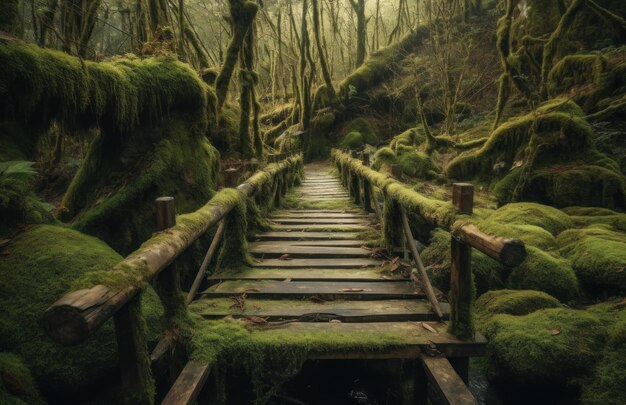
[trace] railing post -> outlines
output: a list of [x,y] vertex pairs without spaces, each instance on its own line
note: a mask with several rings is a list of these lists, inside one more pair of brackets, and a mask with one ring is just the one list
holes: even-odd
[[231,167],[224,170],[224,183],[226,187],[236,187],[239,176],[239,169]]
[[124,403],[131,404],[153,405],[154,401],[155,384],[151,374],[150,359],[147,347],[146,337],[145,322],[142,318],[141,305],[140,306],[141,293],[138,293],[114,315],[114,320],[118,352],[120,373],[124,395]]
[[[451,242],[451,252],[452,264],[451,268],[450,319],[449,332],[461,339],[472,339],[475,333],[471,310],[473,297],[473,292],[471,266],[471,246],[452,235]],[[460,213],[471,213],[473,209],[473,185],[461,183],[453,185],[453,203]],[[457,359],[455,368],[462,378],[467,381],[467,359]]]
[[[362,179],[363,183],[363,197],[364,209],[368,212],[372,212],[371,199],[371,186],[367,178],[363,177]],[[369,153],[362,153],[362,164],[368,168],[370,164],[370,157]]]

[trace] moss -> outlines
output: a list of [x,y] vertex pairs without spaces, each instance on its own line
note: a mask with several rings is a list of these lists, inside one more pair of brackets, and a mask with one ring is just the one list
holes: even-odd
[[414,147],[398,145],[397,148],[397,162],[402,168],[404,174],[413,177],[418,177],[427,179],[432,178],[432,174],[437,170],[430,156],[422,152],[418,152]]
[[384,147],[377,150],[373,157],[372,169],[376,170],[380,170],[383,165],[387,165],[394,164],[397,157],[394,151],[391,147]]
[[330,146],[330,142],[328,137],[331,132],[336,119],[335,113],[331,111],[327,111],[317,115],[311,120],[309,129],[304,136],[305,139],[303,148],[305,152],[305,160],[309,161],[328,157]]
[[605,339],[605,332],[602,323],[596,315],[587,311],[556,308],[549,308],[536,311],[526,316],[516,316],[501,314],[495,316],[483,326],[483,332],[489,341],[488,355],[492,368],[492,378],[512,384],[562,384],[589,373],[600,358],[601,352],[597,349],[603,346]]
[[[512,119],[498,127],[480,149],[463,153],[450,162],[446,170],[449,177],[460,180],[500,178],[495,189],[500,204],[512,201],[535,201],[560,207],[569,205],[578,197],[578,205],[621,207],[624,203],[624,191],[623,178],[616,163],[596,150],[592,143],[593,131],[580,107],[568,100],[556,99],[545,103],[529,114]],[[580,190],[576,181],[580,178],[590,190],[582,195],[576,193]]]
[[622,232],[616,232],[600,225],[580,229],[571,229],[560,234],[557,239],[561,248],[560,253],[570,261],[575,272],[583,284],[592,290],[608,293],[621,293],[626,291],[626,235]]
[[356,149],[364,145],[364,141],[363,136],[360,132],[349,132],[343,139],[340,143],[341,148],[345,148]]
[[23,405],[29,404],[36,405],[44,403],[33,380],[30,370],[24,363],[20,357],[9,353],[0,353],[0,402],[8,404]]
[[[105,376],[115,371],[117,360],[117,350],[112,321],[107,322],[86,342],[74,347],[62,347],[47,337],[39,326],[39,318],[50,305],[65,293],[76,279],[94,271],[103,271],[112,267],[121,260],[120,256],[101,241],[73,230],[57,226],[42,225],[31,228],[13,239],[7,248],[8,253],[0,263],[0,304],[6,311],[0,324],[0,346],[11,347],[24,361],[32,371],[37,384],[46,396],[55,397],[60,394],[66,401],[78,395],[88,395],[95,384],[101,384]],[[155,292],[148,286],[143,296],[144,312],[148,326],[148,338],[151,343],[156,340],[161,330],[160,319],[162,309]]]
[[234,189],[227,189],[222,191],[228,199],[232,199],[236,204],[234,209],[230,212],[226,218],[225,233],[223,239],[221,248],[218,259],[218,268],[225,270],[229,267],[237,267],[247,262],[248,258],[247,227],[248,229],[246,198],[238,191]]
[[608,311],[603,308],[602,315],[608,318],[610,323],[607,327],[608,338],[603,350],[603,357],[589,378],[586,378],[582,386],[581,404],[619,404],[626,395],[626,373],[623,372],[626,368],[626,312],[624,309],[614,310],[612,305],[608,305]]
[[487,292],[478,298],[475,303],[475,309],[479,325],[487,321],[492,317],[499,314],[504,314],[520,316],[529,314],[541,309],[562,307],[560,302],[555,298],[541,291],[529,290],[513,290],[502,289]]
[[340,134],[346,134],[345,139],[352,133],[359,133],[361,136],[361,146],[365,144],[376,146],[379,142],[379,136],[381,123],[376,119],[371,117],[363,118],[365,117],[360,117],[347,122],[343,125],[340,131]]
[[509,223],[538,226],[556,236],[561,232],[574,226],[568,215],[558,209],[549,206],[533,203],[512,203],[500,208],[488,217],[489,221],[496,223]]
[[579,293],[579,284],[575,273],[569,261],[558,256],[541,250],[532,246],[526,246],[527,258],[523,263],[513,269],[508,279],[508,284],[509,288],[518,289],[531,289],[545,292],[557,298],[563,302],[568,302],[578,297]]

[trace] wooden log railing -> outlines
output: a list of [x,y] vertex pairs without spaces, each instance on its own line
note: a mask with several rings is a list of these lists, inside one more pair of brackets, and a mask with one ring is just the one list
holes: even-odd
[[[388,176],[371,169],[369,165],[369,156],[335,148],[332,152],[332,157],[342,178],[343,185],[347,185],[356,202],[372,198],[374,188],[378,189],[385,197],[383,204],[395,204],[399,206],[402,213],[409,212],[421,216],[427,223],[451,232],[451,250],[452,256],[450,306],[450,320],[449,331],[461,339],[470,339],[474,337],[474,330],[471,315],[472,296],[471,265],[471,247],[478,250],[507,266],[517,266],[526,259],[525,244],[520,240],[504,238],[490,235],[480,230],[480,222],[471,218],[473,210],[473,185],[464,183],[453,184],[453,202],[446,202],[429,198],[420,194],[398,180],[401,175],[396,168],[394,175]],[[383,220],[383,234],[395,234],[400,230],[410,233],[402,223],[392,223],[388,220]],[[378,201],[374,198],[373,204],[379,217]],[[415,261],[419,256],[416,249],[412,249]],[[400,220],[406,220],[406,215],[402,215]],[[368,209],[371,204],[363,206]],[[433,306],[435,312],[437,307]]]
[[[145,393],[153,392],[149,385],[154,384],[150,376],[150,356],[148,355],[139,302],[142,284],[156,278],[156,287],[165,309],[165,315],[175,314],[178,306],[184,307],[187,303],[183,297],[175,261],[190,245],[230,214],[242,198],[246,199],[263,189],[265,185],[272,184],[276,194],[283,194],[294,184],[299,172],[302,168],[303,156],[299,153],[281,155],[282,160],[269,164],[235,188],[222,189],[209,201],[195,212],[176,217],[173,197],[163,197],[156,200],[157,224],[158,232],[140,247],[107,272],[121,276],[128,282],[121,286],[100,284],[70,292],[51,305],[44,313],[41,322],[45,331],[53,340],[64,345],[76,345],[88,339],[108,320],[114,317],[121,369],[127,396],[134,403],[153,403],[155,398],[147,398]],[[165,336],[154,351],[165,352],[168,345]],[[280,200],[279,195],[272,200]],[[210,250],[214,251],[216,247],[212,246]]]

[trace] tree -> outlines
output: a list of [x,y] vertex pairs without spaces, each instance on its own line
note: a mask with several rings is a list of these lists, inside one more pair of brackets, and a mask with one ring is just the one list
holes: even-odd
[[367,21],[365,17],[365,0],[350,0],[351,5],[357,17],[357,46],[355,66],[358,67],[364,63],[366,55],[366,31]]

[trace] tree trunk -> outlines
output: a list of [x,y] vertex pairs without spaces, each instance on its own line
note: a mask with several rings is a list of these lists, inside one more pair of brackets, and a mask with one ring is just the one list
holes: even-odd
[[365,0],[350,0],[357,17],[357,49],[356,56],[355,67],[361,66],[365,60],[366,52],[366,25],[367,23],[365,17]]
[[313,16],[314,32],[317,49],[322,72],[329,98],[332,100],[336,97],[334,86],[333,88],[332,79],[328,67],[326,59],[322,45],[320,35],[320,26],[319,5],[318,0],[312,0],[313,10]]

